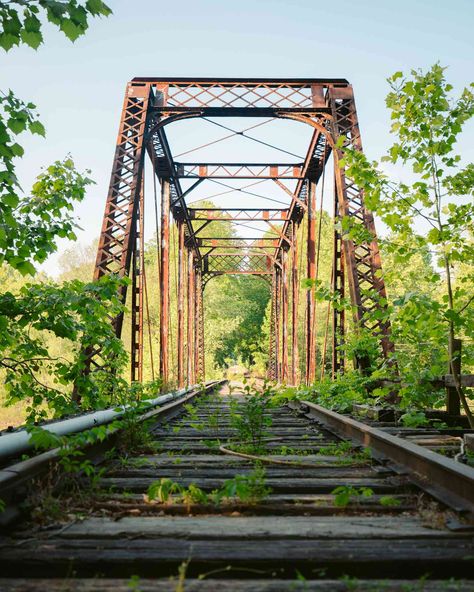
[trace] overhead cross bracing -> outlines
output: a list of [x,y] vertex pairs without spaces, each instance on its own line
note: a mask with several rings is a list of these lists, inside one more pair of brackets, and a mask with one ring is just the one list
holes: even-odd
[[[318,278],[320,227],[317,223],[317,191],[333,199],[333,257],[332,288],[337,298],[342,299],[347,285],[356,323],[378,336],[382,355],[388,357],[393,349],[386,314],[370,315],[370,311],[386,308],[386,295],[373,217],[364,204],[363,189],[357,186],[340,162],[346,147],[362,151],[361,140],[352,86],[344,79],[226,79],[134,78],[127,86],[97,257],[95,278],[111,273],[132,277],[131,311],[132,315],[132,380],[141,380],[143,360],[144,293],[146,289],[143,258],[144,223],[150,184],[145,178],[145,168],[152,171],[160,257],[160,376],[168,382],[170,346],[178,348],[178,385],[191,384],[204,377],[203,289],[212,277],[225,274],[259,275],[271,283],[272,302],[269,375],[273,380],[296,383],[299,379],[296,369],[298,357],[305,356],[305,382],[315,381],[315,282]],[[177,343],[169,343],[170,224],[177,223],[178,243],[177,302],[178,328]],[[345,363],[341,346],[345,333],[344,308],[335,306],[332,313],[332,373],[342,372]],[[312,287],[306,291],[305,350],[298,352],[297,325],[298,273],[303,267]],[[368,230],[364,243],[341,233],[340,221],[344,216]],[[232,236],[223,236],[219,229],[222,221],[232,222]],[[267,157],[250,160],[242,157],[251,147]],[[203,207],[202,199],[218,201],[220,207]],[[228,157],[230,141],[238,143],[238,149]],[[117,334],[121,334],[123,319],[114,320]],[[189,130],[176,140],[174,129]],[[299,261],[304,241],[306,261]],[[128,288],[124,286],[120,297],[125,302]],[[182,358],[185,341],[187,361]],[[302,237],[303,219],[306,234]]]

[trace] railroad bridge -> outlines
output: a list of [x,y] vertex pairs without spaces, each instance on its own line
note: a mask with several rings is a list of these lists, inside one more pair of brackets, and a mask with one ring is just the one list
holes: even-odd
[[[248,386],[204,379],[203,296],[206,284],[218,275],[235,274],[256,275],[271,285],[271,321],[268,374],[271,381],[292,384],[315,382],[316,285],[320,266],[321,214],[324,202],[332,201],[332,309],[327,312],[333,377],[344,371],[345,322],[368,330],[377,338],[380,356],[388,360],[393,349],[389,324],[385,319],[386,295],[373,217],[364,204],[364,196],[341,160],[345,149],[363,150],[352,87],[345,79],[190,79],[136,78],[127,84],[95,267],[95,279],[111,273],[132,278],[119,295],[130,307],[130,317],[112,319],[119,337],[131,326],[131,381],[143,380],[144,342],[149,297],[158,294],[160,307],[159,372],[165,384],[170,380],[170,351],[177,352],[177,391],[159,395],[136,409],[109,409],[44,425],[49,432],[70,438],[61,448],[36,452],[25,429],[0,435],[0,591],[72,591],[251,592],[309,591],[320,592],[468,592],[474,590],[474,469],[459,461],[473,432],[461,424],[407,428],[388,415],[359,418],[339,414],[306,400],[288,400],[279,405],[266,385]],[[188,159],[194,150],[173,157],[168,136],[174,125],[190,126],[193,118],[223,130],[224,137],[205,139],[198,149],[238,136],[286,155],[280,162],[202,162]],[[159,237],[159,287],[147,285],[144,257],[145,221],[152,212]],[[302,158],[280,137],[278,145],[255,136],[257,128],[291,122],[309,142]],[[170,245],[173,220],[177,227],[177,336],[170,339]],[[192,201],[197,189],[213,182],[239,198],[229,207],[208,207]],[[297,338],[299,293],[305,298],[304,348]],[[232,222],[233,236],[219,234],[220,221]],[[343,299],[350,300],[354,318],[345,320]],[[358,232],[342,234],[342,220],[349,221]],[[354,362],[363,371],[367,362],[362,357]],[[302,275],[309,279],[309,290],[300,285]],[[79,471],[70,469],[79,454]],[[238,125],[246,117],[252,124]]]
[[[315,282],[318,278],[321,217],[317,220],[326,193],[331,194],[333,219],[332,289],[336,297],[332,312],[331,353],[333,375],[343,370],[344,308],[338,306],[347,284],[357,326],[368,328],[379,338],[381,354],[387,358],[392,350],[389,324],[384,315],[367,314],[386,307],[386,295],[373,216],[365,206],[363,192],[340,163],[344,149],[363,150],[352,86],[345,79],[191,79],[135,78],[127,85],[96,262],[95,278],[112,273],[131,277],[131,380],[142,380],[146,295],[156,290],[145,286],[143,244],[147,197],[161,213],[156,228],[160,235],[160,275],[159,280],[160,326],[159,375],[168,383],[170,347],[177,350],[177,382],[180,387],[204,378],[203,290],[209,279],[224,274],[258,275],[270,282],[272,301],[269,379],[296,384],[298,359],[297,314],[300,285],[298,265],[303,265],[306,278]],[[166,135],[179,121],[201,119],[228,132],[221,140],[235,135],[284,153],[284,162],[199,162],[175,161]],[[304,158],[299,159],[285,146],[273,146],[255,136],[256,128],[283,120],[294,122],[302,138],[309,139]],[[169,342],[170,238],[171,216],[176,223],[178,236],[177,343]],[[308,385],[315,380],[315,285],[306,292],[305,335],[305,381]],[[232,207],[211,209],[189,206],[197,187],[215,182],[238,195]],[[342,235],[340,221],[344,218],[368,231]],[[278,195],[247,190],[258,181],[278,187]],[[216,222],[232,221],[234,236],[220,236]],[[244,129],[226,126],[228,118],[253,122]],[[257,199],[280,207],[246,207]],[[152,182],[144,183],[145,167],[151,167]],[[117,336],[122,334],[123,317],[115,321]],[[297,255],[304,245],[306,256],[304,263]],[[228,185],[236,181],[251,181],[250,185]],[[305,218],[305,237],[298,231]],[[125,303],[128,289],[124,286],[121,296]],[[266,232],[255,226],[257,222],[266,225]],[[148,184],[152,195],[145,195]],[[352,237],[363,235],[363,242]],[[214,140],[197,148],[219,142]],[[355,360],[362,367],[364,359]],[[316,203],[319,189],[321,202]]]

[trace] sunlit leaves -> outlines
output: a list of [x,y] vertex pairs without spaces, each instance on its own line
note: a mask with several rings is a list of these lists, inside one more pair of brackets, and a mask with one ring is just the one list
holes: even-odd
[[89,26],[89,17],[109,16],[113,11],[101,0],[88,0],[84,2],[77,0],[31,0],[27,2],[20,0],[11,0],[8,4],[0,3],[0,19],[2,26],[0,33],[0,47],[7,51],[21,44],[27,45],[34,49],[38,48],[43,41],[43,36],[41,31],[43,23],[40,17],[44,15],[48,21],[58,27],[69,40],[74,41],[86,32]]
[[[111,319],[124,311],[118,297],[119,288],[126,280],[106,276],[99,282],[85,284],[76,280],[59,285],[42,283],[24,285],[18,295],[8,292],[0,294],[0,364],[6,372],[6,389],[9,403],[25,400],[31,402],[27,410],[30,419],[38,419],[49,414],[58,416],[78,410],[72,396],[73,385],[77,389],[85,409],[102,407],[113,402],[112,396],[119,397],[123,386],[120,372],[127,359],[122,342],[115,335]],[[90,373],[85,373],[88,352],[92,348],[97,349],[99,366]],[[59,355],[53,343],[60,343]],[[56,341],[52,340],[47,336],[54,336]]]
[[58,161],[42,172],[32,188],[30,196],[19,197],[15,179],[10,183],[4,183],[0,190],[0,209],[2,213],[0,240],[0,261],[8,264],[22,273],[33,275],[35,271],[35,262],[42,263],[56,248],[56,241],[59,236],[74,240],[76,223],[72,213],[75,203],[83,200],[87,186],[92,182],[90,178],[76,171],[73,161],[68,157],[64,161]]
[[[474,116],[474,84],[470,84],[456,97],[445,77],[446,69],[436,64],[427,71],[412,70],[409,76],[397,71],[388,81],[391,89],[385,102],[390,110],[394,141],[383,161],[403,167],[402,180],[392,179],[361,153],[348,149],[344,151],[343,165],[350,178],[364,190],[366,206],[378,215],[391,232],[390,238],[383,241],[383,247],[401,274],[405,275],[415,260],[418,277],[414,277],[408,292],[395,299],[392,326],[395,343],[401,343],[395,354],[407,386],[401,390],[402,397],[413,400],[421,392],[419,402],[431,400],[437,396],[432,389],[420,390],[420,383],[446,371],[448,360],[447,344],[449,335],[470,336],[473,332],[473,299],[461,283],[470,276],[474,265],[474,204],[465,198],[474,194],[474,164],[468,164],[461,168],[461,156],[453,151],[464,125]],[[342,227],[351,239],[351,224],[343,221]],[[431,264],[439,267],[433,271]]]

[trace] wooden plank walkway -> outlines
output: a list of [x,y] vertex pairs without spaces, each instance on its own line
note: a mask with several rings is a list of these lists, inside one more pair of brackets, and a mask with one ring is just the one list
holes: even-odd
[[[363,591],[474,591],[474,531],[460,527],[450,530],[443,522],[450,514],[436,511],[433,501],[390,467],[357,451],[339,447],[339,439],[310,419],[294,415],[286,408],[270,409],[271,423],[265,454],[276,460],[294,464],[265,464],[265,484],[272,492],[257,503],[231,502],[194,504],[149,502],[146,495],[151,484],[164,477],[184,487],[194,484],[209,494],[237,475],[251,476],[255,468],[254,461],[221,453],[216,442],[224,443],[237,436],[231,422],[230,396],[211,396],[180,417],[153,428],[153,436],[158,445],[158,452],[137,454],[125,459],[111,458],[104,463],[105,471],[100,481],[100,494],[81,495],[68,506],[68,515],[57,524],[40,527],[31,524],[0,541],[0,591],[35,590],[127,590],[246,591],[313,590],[321,592]],[[349,485],[359,491],[344,508],[335,504],[334,488]],[[359,488],[369,489],[367,498]]]

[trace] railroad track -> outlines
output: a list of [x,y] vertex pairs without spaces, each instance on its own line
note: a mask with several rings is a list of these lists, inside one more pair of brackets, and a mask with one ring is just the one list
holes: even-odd
[[[473,470],[385,432],[304,402],[265,411],[272,424],[266,427],[264,449],[255,454],[239,442],[234,420],[246,406],[244,394],[201,396],[196,392],[154,414],[150,430],[157,449],[120,457],[110,452],[95,452],[102,472],[91,492],[86,485],[66,498],[64,515],[50,525],[26,521],[8,529],[0,541],[0,591],[61,590],[256,591],[305,590],[330,592],[355,591],[474,591],[474,532],[469,524],[472,500]],[[261,461],[228,453],[238,450]],[[370,446],[370,456],[360,445]]]

